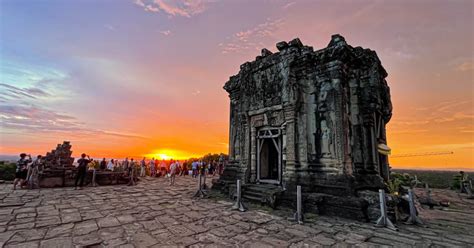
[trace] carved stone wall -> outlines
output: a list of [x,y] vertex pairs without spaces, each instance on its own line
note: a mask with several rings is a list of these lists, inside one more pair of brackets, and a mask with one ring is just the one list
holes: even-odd
[[296,185],[303,185],[308,191],[335,194],[355,194],[358,188],[383,188],[383,180],[388,172],[388,160],[377,152],[377,146],[381,143],[387,144],[385,126],[390,119],[392,110],[389,88],[385,80],[387,73],[373,50],[349,46],[341,35],[333,35],[327,47],[315,51],[312,47],[303,45],[298,38],[291,41],[277,43],[277,52],[273,53],[266,49],[253,61],[242,64],[239,73],[231,77],[224,87],[230,97],[230,138],[229,145],[230,163],[221,180],[234,180],[239,178],[248,183],[258,182],[257,171],[258,148],[256,135],[261,128],[278,128],[282,132],[281,179],[277,183],[290,189]]

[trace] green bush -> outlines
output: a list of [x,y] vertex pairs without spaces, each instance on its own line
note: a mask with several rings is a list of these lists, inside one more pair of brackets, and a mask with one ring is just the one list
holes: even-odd
[[430,188],[440,188],[445,189],[449,188],[453,186],[459,189],[459,185],[455,185],[454,178],[456,175],[460,175],[458,171],[444,171],[422,170],[395,169],[392,171],[399,173],[407,173],[413,176],[417,176],[418,180],[422,182],[422,184],[418,186],[423,186],[426,182]]
[[453,176],[451,184],[451,189],[455,190],[459,190],[461,186],[461,180],[462,182],[461,174],[457,174]]
[[5,161],[0,161],[0,180],[14,180],[15,176],[16,164]]
[[391,194],[398,194],[400,191],[402,186],[406,187],[410,187],[412,186],[412,182],[414,178],[409,174],[407,173],[400,173],[394,172],[392,171],[390,175],[390,179],[386,184],[387,188]]
[[392,172],[390,176],[390,179],[395,180],[393,181],[398,180],[399,182],[398,184],[402,186],[411,186],[411,181],[412,183],[413,178],[410,174],[406,173],[400,173]]

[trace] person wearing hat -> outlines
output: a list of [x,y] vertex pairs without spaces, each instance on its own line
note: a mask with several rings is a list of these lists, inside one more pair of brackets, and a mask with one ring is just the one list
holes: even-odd
[[[87,167],[89,163],[93,161],[89,156],[84,153],[81,155],[81,159],[80,159],[77,161],[78,165],[78,171],[76,176],[75,185],[75,189],[77,189],[77,185],[80,180],[79,189],[82,189],[85,176],[87,171]],[[87,155],[87,159],[85,158]]]
[[[20,156],[20,158],[17,162],[15,174],[15,177],[13,185],[13,190],[16,190],[16,186],[18,183],[19,182],[20,183],[20,187],[22,187],[27,177],[28,169],[27,167],[28,163],[32,162],[31,155],[23,153],[21,153]],[[26,158],[28,155],[28,159]]]

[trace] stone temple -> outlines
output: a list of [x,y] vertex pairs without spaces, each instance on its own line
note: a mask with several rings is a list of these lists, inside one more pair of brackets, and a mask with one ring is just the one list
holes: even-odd
[[384,181],[388,180],[389,170],[387,155],[390,150],[386,144],[386,125],[391,118],[392,110],[389,88],[385,79],[387,74],[374,50],[349,46],[341,35],[333,35],[327,47],[314,51],[312,47],[305,45],[297,38],[289,42],[280,42],[276,44],[278,52],[273,53],[265,48],[254,61],[241,64],[239,73],[231,77],[224,87],[230,98],[230,120],[229,163],[220,179],[214,182],[213,188],[232,194],[235,190],[235,179],[242,179],[244,199],[259,201],[275,207],[280,205],[293,206],[295,201],[296,185],[302,185],[305,211],[367,220],[378,216],[370,216],[371,208],[377,206],[377,190],[385,187]]

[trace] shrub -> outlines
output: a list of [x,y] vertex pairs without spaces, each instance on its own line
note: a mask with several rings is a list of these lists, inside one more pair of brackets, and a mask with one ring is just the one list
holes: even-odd
[[459,174],[455,175],[454,175],[452,180],[451,189],[455,190],[459,190],[461,186],[461,175]]
[[14,180],[15,176],[16,164],[14,163],[9,162],[5,161],[0,161],[0,180]]

